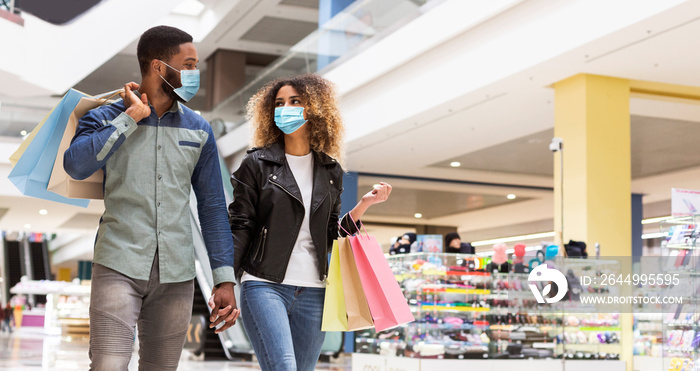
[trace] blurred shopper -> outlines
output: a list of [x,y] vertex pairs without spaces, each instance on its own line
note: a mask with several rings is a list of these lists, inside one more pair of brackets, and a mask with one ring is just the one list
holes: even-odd
[[241,309],[245,327],[262,370],[313,370],[319,357],[325,334],[321,330],[322,315],[328,266],[327,260],[334,241],[339,235],[357,232],[360,219],[370,205],[387,200],[392,186],[383,182],[367,193],[349,213],[340,218],[343,171],[341,165],[343,126],[334,89],[330,82],[317,75],[303,75],[294,78],[276,80],[261,88],[248,104],[248,112],[254,128],[253,146],[232,176],[234,200],[229,206],[230,223],[235,243],[235,271],[241,282]]
[[8,301],[5,308],[3,309],[0,307],[2,314],[2,330],[4,333],[7,329],[7,332],[12,333],[12,323],[14,315],[14,309],[11,304],[12,303]]
[[392,244],[389,253],[390,255],[401,254],[409,253],[410,251],[410,245],[404,244],[402,242],[403,236],[398,236]]
[[452,232],[445,235],[445,253],[450,253],[474,254],[475,250],[473,246],[469,243],[465,243],[461,242],[461,236],[456,232]]
[[199,86],[198,55],[190,35],[174,27],[158,26],[148,30],[140,38],[137,51],[142,77],[141,84],[126,83],[121,101],[91,111],[81,119],[75,136],[65,155],[65,171],[75,179],[84,179],[99,169],[104,169],[104,197],[105,211],[101,219],[95,244],[90,306],[90,348],[91,370],[126,370],[131,357],[135,326],[139,325],[139,370],[173,370],[177,368],[191,316],[194,289],[195,263],[189,208],[191,188],[196,193],[201,228],[213,272],[214,284],[219,286],[212,318],[215,325],[225,320],[224,328],[232,327],[239,313],[233,293],[233,243],[229,228],[218,153],[211,127],[202,117],[183,105],[197,92]]
[[[394,247],[393,254],[407,254],[413,252],[418,252],[417,234],[410,232],[403,235],[398,237],[397,243]],[[389,254],[392,254],[391,250]]]

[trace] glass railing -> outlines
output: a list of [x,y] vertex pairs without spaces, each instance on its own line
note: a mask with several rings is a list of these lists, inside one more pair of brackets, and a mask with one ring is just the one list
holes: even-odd
[[431,9],[433,4],[445,0],[358,0],[295,45],[286,53],[262,70],[243,87],[216,106],[212,111],[210,117],[223,119],[233,128],[245,122],[245,107],[249,100],[264,84],[277,78],[307,73],[323,73],[342,63],[359,52],[365,47],[389,35],[397,29]]
[[14,1],[12,0],[0,0],[0,9],[2,10],[9,11],[13,10],[14,4],[13,5]]

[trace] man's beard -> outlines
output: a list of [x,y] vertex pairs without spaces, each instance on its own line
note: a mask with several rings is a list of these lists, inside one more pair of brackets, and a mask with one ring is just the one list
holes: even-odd
[[172,69],[168,69],[164,78],[167,82],[161,80],[161,88],[169,98],[184,103],[186,103],[179,95],[175,93],[173,88],[167,84],[169,83],[173,86],[177,86],[181,84],[176,73]]

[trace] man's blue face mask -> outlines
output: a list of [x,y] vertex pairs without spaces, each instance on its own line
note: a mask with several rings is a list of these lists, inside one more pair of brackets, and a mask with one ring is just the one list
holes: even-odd
[[191,98],[195,96],[199,89],[200,83],[200,70],[178,70],[173,67],[162,61],[161,62],[170,68],[179,72],[182,86],[178,88],[174,88],[162,75],[159,75],[173,90],[184,102],[188,102]]
[[278,128],[285,134],[290,134],[294,132],[307,122],[304,118],[303,112],[304,108],[302,107],[276,107],[275,110],[274,120]]

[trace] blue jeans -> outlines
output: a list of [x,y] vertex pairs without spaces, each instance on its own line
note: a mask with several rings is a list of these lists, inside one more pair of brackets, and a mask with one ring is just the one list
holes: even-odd
[[325,334],[321,329],[325,289],[321,288],[301,287],[255,281],[247,281],[242,284],[241,293],[241,304],[244,328],[250,339],[262,371],[312,371],[317,363],[324,340]]

